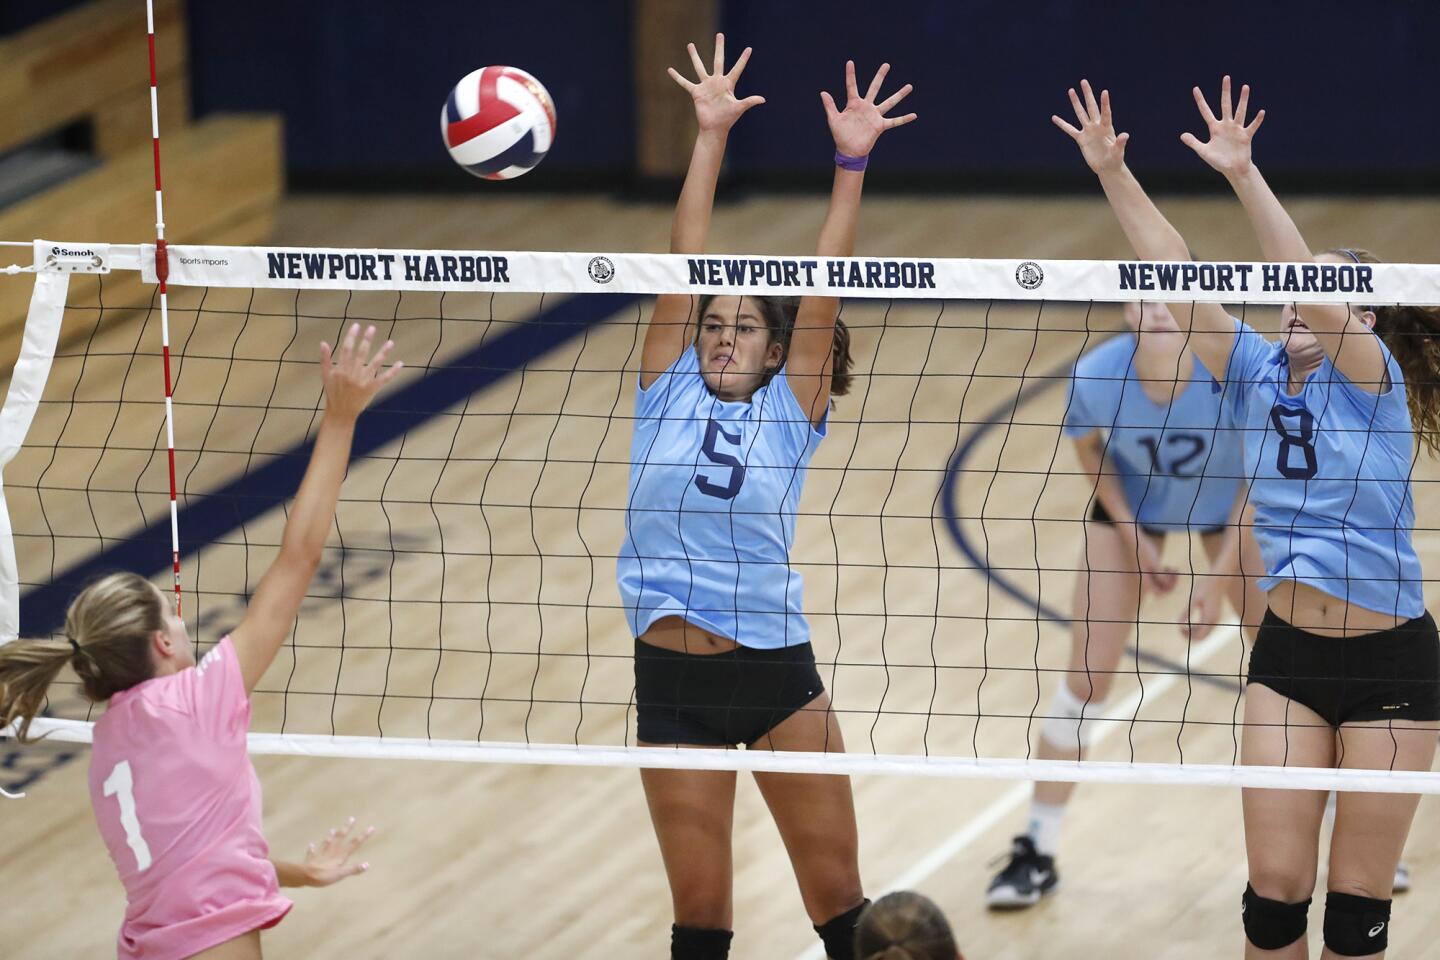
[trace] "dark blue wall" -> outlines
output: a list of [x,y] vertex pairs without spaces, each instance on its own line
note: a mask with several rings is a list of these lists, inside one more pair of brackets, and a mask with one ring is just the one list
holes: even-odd
[[927,2],[831,0],[820,17],[815,4],[733,1],[725,6],[725,30],[757,51],[745,77],[746,91],[767,95],[768,105],[749,114],[732,139],[734,163],[748,172],[792,173],[824,161],[830,145],[817,95],[822,86],[841,96],[844,59],[853,56],[866,81],[883,59],[892,62],[892,90],[907,80],[917,87],[905,105],[922,116],[915,126],[886,135],[871,169],[929,176],[947,174],[992,179],[1008,174],[1041,181],[1084,171],[1072,142],[1050,124],[1051,113],[1073,116],[1064,91],[1083,77],[1111,88],[1117,127],[1133,134],[1128,154],[1136,169],[1161,180],[1204,174],[1206,167],[1177,140],[1181,131],[1203,129],[1189,90],[1197,84],[1216,94],[1224,72],[1249,82],[1268,115],[1255,149],[1266,170],[1291,181],[1384,171],[1397,178],[1426,174],[1440,181],[1440,2],[1332,2],[1328,0],[1209,0],[1205,3],[1080,0],[931,0]]
[[[1072,144],[1049,124],[1050,113],[1068,111],[1064,89],[1084,76],[1113,90],[1118,125],[1132,134],[1131,162],[1152,186],[1221,186],[1177,138],[1200,124],[1188,90],[1196,82],[1213,91],[1224,71],[1249,81],[1269,114],[1256,154],[1276,183],[1358,191],[1440,186],[1440,0],[823,0],[722,0],[722,24],[736,49],[748,43],[757,50],[741,91],[764,93],[770,102],[746,116],[731,140],[730,169],[742,182],[824,184],[830,144],[817,98],[822,85],[839,94],[843,59],[853,56],[866,76],[884,58],[894,63],[893,81],[917,84],[910,102],[921,122],[884,138],[871,171],[877,186],[1092,187]],[[440,106],[453,83],[475,67],[496,62],[519,65],[540,77],[556,99],[559,121],[557,143],[542,167],[522,180],[525,188],[624,184],[633,159],[632,10],[628,0],[413,0],[258,0],[234,5],[190,0],[194,101],[197,111],[264,110],[284,113],[292,184],[473,189],[471,179],[449,163],[437,130]],[[0,0],[0,30],[30,21],[49,6],[34,0]],[[683,50],[673,60],[688,71]]]
[[558,136],[543,169],[557,177],[617,175],[630,166],[633,129],[628,5],[625,0],[490,2],[483,0],[416,0],[402,3],[373,0],[251,0],[238,4],[191,1],[193,101],[197,113],[221,110],[277,111],[285,115],[288,165],[293,179],[302,185],[372,181],[386,186],[431,185],[436,178],[460,188],[473,187],[473,179],[450,161],[440,137],[439,115],[452,86],[464,75],[483,65],[502,64],[520,67],[539,77],[556,101]]

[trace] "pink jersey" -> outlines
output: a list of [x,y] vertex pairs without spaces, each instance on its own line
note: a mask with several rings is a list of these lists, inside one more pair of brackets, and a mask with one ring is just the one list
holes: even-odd
[[252,930],[276,924],[292,906],[280,893],[261,827],[261,789],[246,749],[250,704],[232,642],[227,636],[195,668],[149,680],[114,695],[95,727],[89,774],[90,794],[99,829],[126,890],[127,908],[118,939],[118,957],[157,960],[187,957]]

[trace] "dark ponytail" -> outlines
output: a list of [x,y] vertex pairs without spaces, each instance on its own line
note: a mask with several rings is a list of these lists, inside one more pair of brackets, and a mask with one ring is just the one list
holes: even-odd
[[[1402,372],[1413,429],[1418,440],[1432,455],[1440,455],[1440,309],[1413,305],[1383,305],[1368,308],[1375,314],[1374,332],[1383,340]],[[1357,263],[1380,263],[1379,258],[1367,250],[1356,248],[1337,248],[1329,253],[1347,258]]]

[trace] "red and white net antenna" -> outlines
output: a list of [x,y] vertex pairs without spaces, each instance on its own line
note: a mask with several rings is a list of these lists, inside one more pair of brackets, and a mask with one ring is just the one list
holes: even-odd
[[162,349],[165,384],[165,415],[168,455],[171,540],[176,614],[181,613],[181,579],[176,480],[169,328],[168,321],[168,258],[163,211],[158,107],[154,6],[153,0],[146,0],[153,154],[156,214],[156,266],[162,327]]

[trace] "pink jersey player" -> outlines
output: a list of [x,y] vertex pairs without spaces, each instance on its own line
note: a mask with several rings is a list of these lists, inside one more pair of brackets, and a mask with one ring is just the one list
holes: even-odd
[[89,785],[96,821],[128,896],[117,948],[119,958],[245,960],[261,957],[260,931],[283,919],[292,904],[278,892],[280,886],[327,885],[368,867],[350,860],[369,832],[351,834],[353,819],[311,848],[302,864],[270,860],[261,825],[261,789],[247,752],[251,694],[290,631],[321,556],[347,466],[356,418],[402,365],[383,366],[389,341],[371,355],[375,330],[355,324],[333,355],[328,344],[320,344],[326,407],[307,470],[291,509],[278,555],[257,588],[241,623],[198,664],[185,626],[166,596],[133,572],[108,575],[87,587],[69,606],[63,639],[19,640],[0,647],[0,728],[12,725],[23,742],[53,680],[67,663],[73,667],[89,700],[108,706],[95,726]]
[[106,713],[96,722],[89,777],[92,806],[103,838],[127,892],[127,908],[118,943],[119,957],[189,957],[212,945],[279,922],[292,905],[280,892],[261,827],[261,789],[246,748],[250,705],[232,643],[228,636],[192,669],[149,680],[112,695]]

